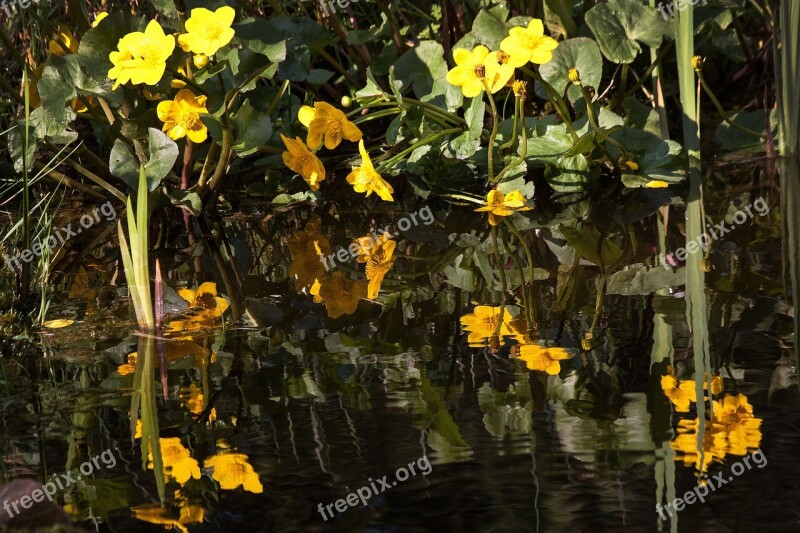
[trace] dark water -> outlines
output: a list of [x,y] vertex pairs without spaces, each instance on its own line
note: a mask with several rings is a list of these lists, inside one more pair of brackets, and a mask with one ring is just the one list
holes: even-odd
[[[160,531],[166,526],[196,531],[800,531],[800,469],[795,458],[800,445],[800,407],[791,342],[791,314],[782,297],[779,226],[765,218],[737,229],[713,246],[707,280],[709,342],[713,375],[724,378],[713,399],[744,398],[753,412],[728,419],[721,438],[704,450],[713,460],[702,469],[683,461],[674,437],[680,420],[695,420],[695,402],[687,413],[677,412],[661,386],[670,362],[652,354],[673,352],[671,367],[681,380],[692,380],[693,350],[680,287],[650,295],[607,295],[590,350],[581,350],[582,336],[594,318],[596,270],[588,266],[565,310],[554,310],[557,264],[541,264],[553,275],[536,286],[539,339],[568,351],[557,372],[531,371],[518,356],[517,342],[507,338],[499,349],[468,346],[459,320],[478,304],[499,305],[459,289],[423,290],[427,278],[401,278],[418,291],[393,308],[361,302],[355,314],[334,319],[286,280],[286,239],[309,220],[304,210],[266,223],[262,214],[244,213],[219,225],[226,239],[211,242],[194,264],[231,304],[223,315],[242,314],[240,326],[224,328],[210,311],[151,344],[132,334],[128,304],[102,274],[93,271],[64,287],[49,316],[76,319],[68,328],[46,329],[34,341],[46,355],[3,360],[2,449],[5,480],[64,473],[109,449],[117,461],[113,468],[101,468],[59,494],[62,506],[80,528],[114,531]],[[143,437],[131,437],[132,401],[134,417],[158,431],[168,475],[161,509],[157,476],[142,464]],[[701,472],[733,479],[663,522],[654,508],[695,489]],[[717,222],[742,197],[720,189],[708,199],[707,215]],[[212,459],[240,453],[226,485],[211,477],[225,469]],[[336,511],[336,501],[371,486],[368,501]],[[168,285],[185,286],[189,270],[176,266]],[[636,227],[643,242],[653,241],[652,217]],[[762,454],[736,477],[731,469],[760,448]],[[412,463],[418,472],[399,482],[395,471]],[[164,439],[180,443],[184,455],[164,451]],[[200,474],[176,481],[177,470],[190,471],[193,460]],[[778,202],[765,191],[751,191],[750,201],[763,194],[774,210]],[[167,307],[181,307],[181,299],[170,292]],[[328,234],[358,235],[329,225]],[[241,297],[231,296],[231,279],[241,290]],[[668,242],[680,243],[682,235],[670,233]]]

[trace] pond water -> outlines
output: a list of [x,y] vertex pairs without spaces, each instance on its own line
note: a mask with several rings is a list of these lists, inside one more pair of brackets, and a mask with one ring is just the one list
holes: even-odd
[[[793,354],[787,347],[793,311],[783,299],[779,199],[775,190],[748,188],[747,179],[720,181],[734,172],[731,165],[710,170],[705,215],[716,224],[761,197],[768,207],[713,243],[707,262],[708,337],[712,376],[707,376],[715,411],[706,413],[701,459],[697,452],[697,378],[681,279],[670,288],[652,286],[633,276],[642,263],[654,268],[655,214],[628,225],[638,244],[626,267],[631,276],[609,280],[600,314],[596,316],[597,267],[578,264],[569,283],[564,262],[557,261],[559,236],[544,227],[534,248],[542,275],[533,292],[535,325],[524,324],[525,310],[506,302],[515,321],[495,339],[491,311],[503,303],[442,282],[457,279],[458,257],[446,256],[460,233],[486,238],[487,227],[466,206],[442,218],[442,206],[432,202],[387,212],[325,211],[319,220],[303,204],[265,215],[254,198],[211,227],[193,248],[182,250],[184,265],[165,264],[170,288],[201,287],[194,292],[166,290],[167,328],[157,339],[137,336],[126,295],[100,269],[82,268],[55,298],[48,317],[75,320],[68,327],[44,330],[30,342],[41,345],[46,357],[3,358],[2,454],[5,479],[32,477],[43,483],[52,475],[78,470],[93,457],[108,458],[61,492],[64,512],[82,528],[109,531],[319,531],[797,531],[800,518],[800,467],[794,457],[800,443],[800,413]],[[340,302],[328,294],[327,309],[287,278],[320,268],[303,263],[297,248],[321,233],[334,251],[370,229],[392,223],[425,205],[430,205],[437,222],[409,229],[405,236],[426,244],[417,255],[450,261],[446,273],[405,265],[386,277],[396,301],[358,302],[354,313],[331,318]],[[41,525],[67,520],[31,509],[30,520]],[[735,164],[737,177],[763,169],[763,162]],[[655,510],[691,492],[681,510]],[[591,211],[594,200],[583,199],[564,210]],[[666,240],[677,249],[684,236],[669,233]],[[670,211],[673,222],[684,216],[680,205]],[[168,232],[171,222],[155,221],[155,227]],[[160,457],[146,453],[159,441]],[[364,268],[348,257],[350,269]]]

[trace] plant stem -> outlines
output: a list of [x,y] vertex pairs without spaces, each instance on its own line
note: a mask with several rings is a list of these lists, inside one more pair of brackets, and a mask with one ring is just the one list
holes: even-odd
[[488,82],[484,78],[483,82],[490,104],[492,112],[492,127],[488,147],[488,171],[489,181],[493,183],[495,182],[494,177],[494,166],[493,162],[494,152],[494,146],[498,129],[499,117],[495,101],[490,89]]
[[527,154],[527,131],[525,123],[525,118],[523,109],[524,103],[520,98],[518,104],[519,105],[522,122],[522,147],[519,159],[513,162],[503,169],[498,175],[495,180],[495,183],[498,183],[506,173],[508,171],[512,168],[523,163]]
[[495,254],[497,258],[497,262],[499,269],[502,287],[500,313],[499,319],[494,334],[495,337],[499,336],[499,333],[504,321],[506,300],[507,284],[504,265],[499,249],[497,238],[497,227],[493,225],[491,232]]
[[390,166],[412,152],[419,147],[430,143],[443,136],[462,131],[464,131],[460,128],[450,128],[425,137],[408,148],[400,152],[389,159],[382,162],[376,170],[379,174],[383,171],[387,170]]

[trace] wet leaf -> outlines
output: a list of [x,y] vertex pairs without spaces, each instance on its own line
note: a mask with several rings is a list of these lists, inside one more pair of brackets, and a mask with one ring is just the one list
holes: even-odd
[[651,48],[657,49],[661,44],[663,37],[672,35],[672,24],[664,19],[657,9],[648,6],[637,0],[609,0],[609,2],[596,5],[585,14],[586,23],[592,31],[605,57],[616,63],[632,63],[636,57],[642,50],[641,43]]

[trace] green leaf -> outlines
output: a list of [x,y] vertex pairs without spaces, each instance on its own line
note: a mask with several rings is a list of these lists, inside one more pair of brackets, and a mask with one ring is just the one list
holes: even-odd
[[474,140],[480,139],[483,128],[483,124],[485,112],[485,103],[482,97],[471,98],[470,104],[465,113],[465,119],[467,122],[469,129],[469,137]]
[[481,43],[491,50],[498,50],[500,47],[500,43],[508,34],[509,27],[505,22],[509,13],[509,9],[505,6],[499,5],[487,11],[481,10],[476,17],[473,23],[472,32],[477,36]]
[[[729,151],[745,150],[748,151],[763,152],[766,148],[765,141],[758,135],[748,133],[735,128],[723,120],[716,130],[715,139],[722,149]],[[765,111],[761,110],[755,111],[744,111],[736,114],[729,118],[736,124],[757,132],[763,133],[765,129]],[[773,138],[777,138],[777,121],[773,121]]]
[[254,153],[260,147],[266,144],[272,136],[273,130],[270,117],[266,114],[254,108],[250,104],[246,99],[233,118],[233,122],[235,126],[236,132],[235,140],[232,146],[233,150],[239,153],[240,156],[244,156]]
[[[620,128],[608,135],[623,146],[629,153],[635,155],[635,162],[639,168],[635,171],[623,175],[623,180],[627,187],[643,186],[650,181],[656,180],[671,183],[677,183],[685,179],[686,175],[684,160],[681,147],[676,141],[664,140],[651,133],[631,128]],[[614,145],[605,144],[609,152],[615,159],[624,156]]]
[[233,25],[236,33],[236,39],[248,50],[266,56],[272,63],[279,63],[285,60],[287,55],[287,36],[282,33],[277,32],[270,22],[261,18],[248,18]]
[[[540,73],[543,79],[548,83],[560,94],[564,93],[565,88],[569,87],[566,94],[573,103],[583,97],[579,87],[573,85],[568,78],[568,73],[571,68],[577,68],[583,85],[599,88],[602,76],[602,58],[599,47],[594,40],[583,37],[562,41],[553,52],[553,60],[540,66]],[[544,91],[537,85],[537,91]],[[546,93],[539,95],[546,98]]]
[[624,125],[628,127],[647,131],[655,135],[660,136],[660,125],[658,112],[651,107],[641,103],[633,97],[629,96],[624,99],[622,104],[625,111]]
[[609,278],[606,292],[610,295],[623,295],[627,296],[638,295],[650,295],[658,290],[682,285],[686,283],[685,268],[681,268],[675,271],[672,269],[659,266],[649,269],[643,265],[627,267],[623,270],[612,274]]
[[399,80],[403,81],[403,89],[412,88],[416,98],[420,99],[430,95],[433,89],[435,80],[443,80],[447,74],[447,65],[445,61],[443,48],[437,41],[423,41],[403,54],[395,64],[395,74]]
[[553,124],[526,118],[526,127],[534,126],[532,130],[528,135],[526,161],[544,163],[546,167],[545,177],[549,185],[559,192],[581,192],[591,181],[597,171],[582,154],[568,155],[573,147],[572,137],[568,133],[564,124]]
[[610,266],[622,259],[623,251],[620,247],[606,236],[602,238],[602,244],[600,247],[601,234],[593,225],[588,228],[579,229],[563,225],[559,225],[558,229],[571,246],[584,258],[596,265],[601,265]]
[[592,31],[604,56],[616,63],[631,63],[642,50],[640,42],[653,49],[660,47],[663,37],[672,35],[671,22],[664,19],[657,9],[644,4],[639,0],[610,0],[606,3],[597,4],[585,14],[586,23]]
[[[155,190],[165,176],[169,173],[178,157],[179,151],[177,144],[160,130],[153,128],[148,128],[148,161],[143,164],[149,192]],[[138,190],[139,176],[141,162],[130,151],[123,141],[118,139],[112,148],[109,163],[109,167],[111,174],[125,181],[131,190]]]
[[577,34],[577,29],[572,17],[574,1],[570,0],[544,0],[545,24],[550,31],[554,38],[560,35],[568,36]]

